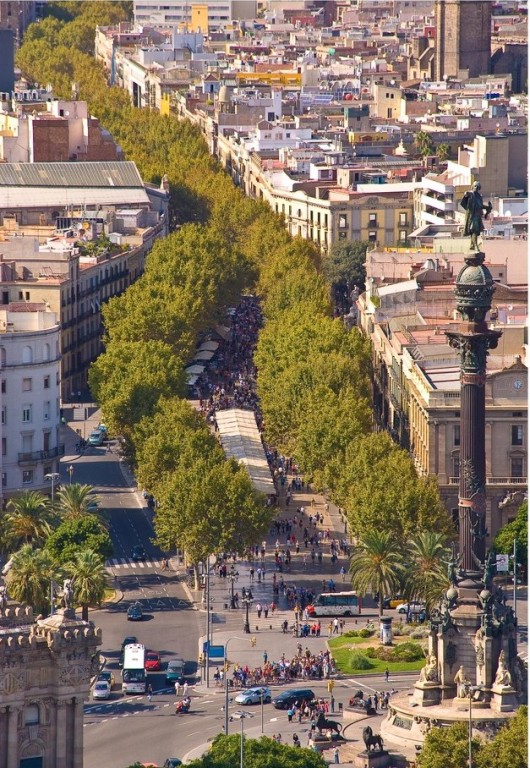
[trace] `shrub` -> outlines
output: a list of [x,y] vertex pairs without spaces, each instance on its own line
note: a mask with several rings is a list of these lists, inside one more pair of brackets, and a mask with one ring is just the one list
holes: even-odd
[[368,638],[373,636],[375,632],[375,630],[371,630],[366,628],[363,628],[359,630],[358,629],[357,636],[363,638]]
[[349,666],[351,671],[366,670],[372,669],[373,665],[369,658],[368,658],[366,654],[357,652],[353,652],[349,659]]
[[413,639],[423,639],[429,637],[430,631],[428,627],[415,627],[409,636]]
[[413,642],[406,642],[397,646],[393,651],[394,660],[407,661],[416,661],[421,659],[425,656],[423,648],[420,644]]

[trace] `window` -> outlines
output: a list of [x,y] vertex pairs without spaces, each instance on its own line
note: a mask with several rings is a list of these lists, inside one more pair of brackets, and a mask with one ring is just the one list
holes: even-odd
[[453,426],[453,445],[456,446],[460,446],[460,425],[458,424]]
[[44,376],[43,385],[44,389],[49,389],[50,387],[50,376]]
[[32,389],[32,379],[30,378],[23,378],[22,384],[23,386],[22,387],[23,391],[31,391]]
[[2,406],[1,412],[2,416],[1,417],[1,421],[2,425],[8,424],[7,423],[7,406]]
[[347,232],[343,231],[339,231],[339,240],[346,240],[347,238]]
[[25,453],[31,453],[33,449],[33,435],[29,434],[31,435],[23,435],[22,438],[22,452]]
[[33,470],[24,470],[23,473],[23,484],[32,484],[33,482]]
[[45,343],[43,349],[43,358],[46,362],[50,360],[50,345],[47,343]]
[[338,226],[342,229],[347,228],[347,216],[343,214],[339,215],[339,222]]
[[399,225],[402,226],[407,226],[407,213],[405,212],[400,212],[399,215]]
[[524,477],[524,459],[521,457],[511,457],[511,478],[520,478]]
[[30,346],[25,346],[22,351],[22,361],[24,364],[28,364],[33,362],[33,352]]
[[377,238],[377,232],[372,230],[368,232],[368,238],[370,242],[376,242]]
[[7,474],[6,472],[2,472],[2,486],[3,488],[7,487]]
[[399,235],[399,239],[401,242],[405,242],[407,239],[407,231],[405,230],[400,230]]
[[32,421],[32,406],[30,405],[24,405],[22,408],[22,420],[24,423],[28,423]]
[[37,704],[31,704],[26,707],[24,713],[25,725],[35,725],[39,724],[39,708]]
[[6,437],[2,437],[2,454],[3,456],[7,455],[7,439]]
[[50,405],[51,405],[50,401],[45,401],[43,404],[43,419],[45,420],[49,420],[50,418]]
[[460,459],[459,455],[454,455],[452,458],[452,468],[453,472],[452,476],[456,478],[460,478]]
[[2,394],[5,394],[7,390],[6,384],[6,380],[2,380],[1,383],[1,390]]
[[522,446],[524,438],[523,425],[512,425],[511,429],[512,435],[511,442],[512,446]]
[[369,213],[369,221],[370,225],[375,226],[377,226],[377,213]]

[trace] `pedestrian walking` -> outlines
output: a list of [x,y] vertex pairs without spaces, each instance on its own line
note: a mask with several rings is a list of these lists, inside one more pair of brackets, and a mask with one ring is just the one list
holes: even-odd
[[292,708],[289,708],[287,712],[288,720],[289,723],[291,723],[293,719],[294,712]]
[[384,674],[385,678],[385,682],[388,682],[389,680],[389,670],[390,669],[386,668]]
[[377,692],[375,692],[373,699],[374,703],[374,707],[376,711],[378,709],[379,701],[379,696]]
[[330,698],[330,712],[333,714],[335,710],[335,700],[333,695],[331,695]]
[[333,623],[331,620],[328,625],[328,636],[331,636],[333,631]]
[[334,764],[339,764],[340,762],[340,755],[338,747],[335,747],[333,751],[333,754]]
[[264,665],[266,665],[268,661],[268,654],[266,650],[263,653],[263,661]]
[[333,621],[333,630],[334,634],[338,634],[339,630],[339,621],[336,617]]
[[264,613],[264,618],[267,619],[268,617],[269,607],[266,603],[263,609]]
[[177,680],[174,685],[176,697],[180,695],[180,682]]
[[183,696],[185,697],[187,696],[188,688],[188,683],[186,680],[183,685]]
[[345,576],[346,572],[344,566],[342,566],[340,570],[340,574],[344,583],[345,580]]
[[150,683],[147,688],[147,697],[149,702],[151,702],[153,693],[152,685]]
[[256,604],[256,608],[258,619],[261,618],[262,611],[262,607],[261,603]]

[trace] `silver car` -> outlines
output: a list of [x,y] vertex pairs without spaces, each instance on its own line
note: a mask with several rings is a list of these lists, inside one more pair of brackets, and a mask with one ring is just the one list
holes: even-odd
[[263,698],[263,703],[270,703],[272,699],[271,690],[267,687],[261,686],[263,687],[254,687],[240,692],[235,698],[235,703],[246,705],[262,703],[261,702]]

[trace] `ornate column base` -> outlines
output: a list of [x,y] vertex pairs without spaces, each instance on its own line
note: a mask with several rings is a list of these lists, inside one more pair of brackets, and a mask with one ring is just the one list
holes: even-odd
[[509,712],[514,711],[517,707],[517,693],[512,686],[503,686],[493,685],[491,690],[492,694],[490,704],[491,710],[498,712]]
[[433,706],[439,704],[442,698],[441,685],[436,682],[416,682],[414,688],[413,701],[422,706]]

